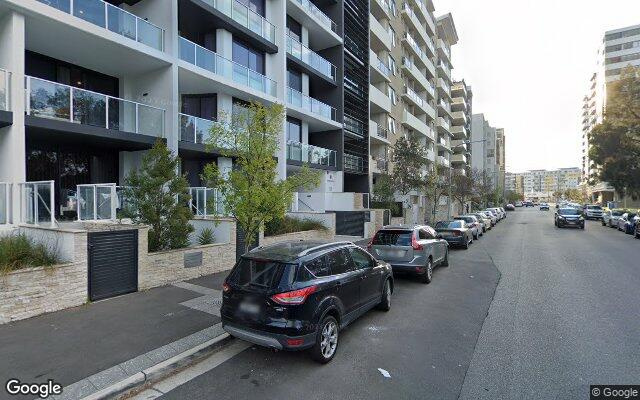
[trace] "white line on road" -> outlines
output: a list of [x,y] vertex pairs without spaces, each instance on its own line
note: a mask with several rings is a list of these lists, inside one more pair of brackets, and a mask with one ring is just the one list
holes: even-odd
[[157,383],[148,389],[130,398],[134,400],[149,400],[159,398],[164,394],[186,383],[215,368],[251,346],[250,343],[236,339],[233,343],[204,360],[184,370]]

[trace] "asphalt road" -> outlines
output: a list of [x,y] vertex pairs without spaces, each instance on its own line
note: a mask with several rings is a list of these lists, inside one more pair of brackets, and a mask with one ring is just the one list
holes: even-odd
[[[163,395],[163,399],[268,399],[301,397],[315,399],[337,398],[356,399],[588,399],[588,384],[640,383],[640,241],[590,220],[585,230],[554,228],[553,211],[543,212],[536,209],[518,209],[466,251],[456,249],[451,256],[451,267],[436,269],[432,285],[424,285],[409,279],[398,279],[390,313],[371,311],[342,333],[340,347],[334,360],[326,366],[315,364],[303,353],[278,353],[252,346]],[[377,368],[389,371],[390,378],[383,377]]]

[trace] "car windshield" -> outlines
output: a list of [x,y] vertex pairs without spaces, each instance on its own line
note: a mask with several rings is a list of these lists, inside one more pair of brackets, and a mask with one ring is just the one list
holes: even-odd
[[441,221],[436,224],[436,229],[458,229],[462,228],[463,224],[462,221],[458,220],[456,221]]
[[586,207],[588,208],[586,209],[595,210],[602,210],[602,207],[597,205],[590,205]]
[[468,223],[473,223],[474,221],[475,220],[471,217],[463,216],[459,216],[461,217],[455,217],[456,220],[462,220]]
[[614,216],[620,216],[624,213],[621,211],[617,211],[613,210],[615,211],[611,211],[611,215]]
[[563,208],[565,209],[561,209],[558,211],[559,215],[568,216],[579,215],[581,214],[580,211],[574,208]]
[[260,260],[242,257],[231,272],[228,278],[228,282],[245,287],[255,287],[268,289],[278,286],[282,279],[292,282],[295,271],[295,266],[291,264],[285,264],[277,261],[267,260]]
[[386,245],[407,246],[411,246],[412,238],[412,231],[408,230],[382,230],[377,232],[372,242],[373,245]]

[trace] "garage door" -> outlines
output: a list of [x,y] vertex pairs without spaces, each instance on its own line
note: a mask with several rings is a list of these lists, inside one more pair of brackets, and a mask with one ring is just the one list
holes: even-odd
[[89,283],[89,294],[90,300],[94,301],[137,291],[138,287],[138,230],[123,230],[122,231],[92,232],[88,234]]

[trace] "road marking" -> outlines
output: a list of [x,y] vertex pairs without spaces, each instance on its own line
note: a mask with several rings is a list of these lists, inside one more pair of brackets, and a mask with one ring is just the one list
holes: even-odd
[[194,379],[203,374],[208,372],[237,355],[246,349],[252,346],[250,343],[240,340],[235,340],[233,343],[217,352],[201,362],[190,367],[157,383],[150,388],[130,398],[134,400],[149,400],[159,398],[164,394]]

